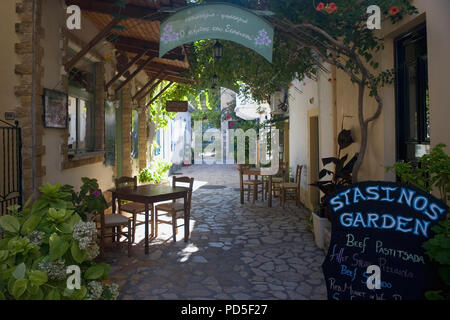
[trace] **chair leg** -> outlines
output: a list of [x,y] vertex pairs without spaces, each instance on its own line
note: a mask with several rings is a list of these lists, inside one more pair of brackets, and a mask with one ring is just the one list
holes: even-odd
[[155,222],[155,239],[158,235],[158,211],[159,210],[155,209],[155,220],[154,218]]
[[285,189],[281,189],[280,192],[280,198],[282,205],[283,209],[285,208],[286,198],[286,191]]
[[131,257],[132,239],[132,230],[131,221],[129,221],[128,224],[128,257]]
[[176,212],[172,212],[172,221],[173,237],[173,241],[176,242],[177,225],[176,216]]
[[102,226],[101,228],[100,245],[100,256],[103,260],[104,256],[104,229]]
[[250,193],[251,189],[250,191],[250,185],[248,185],[247,197],[247,201],[250,201]]
[[133,216],[133,220],[132,235],[132,242],[135,243],[136,226],[137,214],[137,213],[134,213]]
[[255,202],[257,199],[257,185],[254,185],[253,188],[253,204],[255,204]]

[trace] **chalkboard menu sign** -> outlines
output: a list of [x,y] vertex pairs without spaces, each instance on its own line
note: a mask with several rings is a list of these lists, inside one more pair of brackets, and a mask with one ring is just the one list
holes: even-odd
[[330,247],[322,267],[325,276],[329,300],[422,300],[426,291],[435,288],[436,271],[422,247],[423,243],[433,237],[432,227],[445,218],[448,207],[435,197],[409,184],[382,182],[361,182],[344,188],[327,197],[328,211],[331,218],[332,228]]

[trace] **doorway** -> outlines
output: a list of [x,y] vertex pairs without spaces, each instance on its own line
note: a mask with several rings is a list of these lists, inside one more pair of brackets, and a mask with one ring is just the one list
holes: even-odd
[[[309,130],[309,154],[308,185],[309,185],[319,180],[319,162],[320,158],[319,151],[319,118],[316,112],[312,112],[314,113],[309,115],[309,120],[308,124]],[[308,189],[309,190],[308,195],[309,205],[310,209],[314,210],[318,208],[320,201],[320,192],[317,188],[309,186]]]

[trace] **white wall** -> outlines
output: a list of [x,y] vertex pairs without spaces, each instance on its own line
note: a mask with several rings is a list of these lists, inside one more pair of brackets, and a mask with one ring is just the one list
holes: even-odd
[[[303,165],[301,184],[303,196],[309,191],[308,173],[309,161],[309,151],[308,112],[316,111],[319,117],[319,169],[323,168],[321,160],[322,158],[334,156],[334,142],[335,138],[333,132],[334,125],[333,114],[333,94],[332,90],[331,73],[327,73],[320,71],[316,80],[308,79],[298,80],[294,80],[289,90],[289,142],[290,154],[289,165],[292,169],[291,175],[295,175],[295,169],[297,165]],[[325,67],[330,68],[327,64]]]

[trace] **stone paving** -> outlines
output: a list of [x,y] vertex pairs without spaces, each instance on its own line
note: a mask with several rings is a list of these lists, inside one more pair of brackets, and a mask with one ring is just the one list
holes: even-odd
[[125,246],[109,249],[106,253],[106,261],[111,263],[111,279],[119,283],[121,290],[120,299],[185,299],[189,300],[206,299],[234,300],[263,299],[284,300],[288,299],[303,300],[309,299],[318,300],[326,299],[326,289],[321,268],[325,253],[316,247],[311,232],[307,230],[308,212],[304,209],[297,208],[293,202],[289,203],[284,210],[279,206],[278,198],[273,201],[273,208],[267,208],[267,202],[258,201],[254,206],[250,202],[240,205],[238,186],[238,173],[235,166],[210,166],[204,165],[184,168],[176,172],[195,177],[196,181],[192,202],[191,221],[191,236],[189,242],[185,243],[183,238],[184,230],[180,226],[176,244],[171,239],[171,225],[161,225],[159,237],[151,242],[149,255],[144,255],[143,238],[143,226],[138,228],[137,243],[133,248],[133,257],[127,258]]

